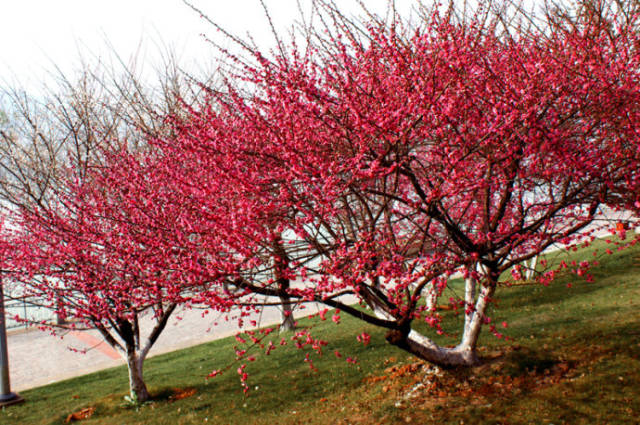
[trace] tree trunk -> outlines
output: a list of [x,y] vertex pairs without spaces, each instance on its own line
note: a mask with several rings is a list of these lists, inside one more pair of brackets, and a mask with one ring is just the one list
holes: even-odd
[[[413,330],[392,330],[387,333],[386,338],[388,342],[422,359],[442,367],[469,366],[477,365],[479,361],[476,350],[477,343],[484,320],[489,301],[495,291],[495,285],[483,286],[471,313],[465,317],[465,323],[462,340],[456,347],[451,348],[439,346],[429,338]],[[470,279],[467,294],[470,299],[471,291],[475,292],[475,281]]]
[[127,356],[127,362],[129,375],[130,395],[131,399],[138,402],[146,402],[149,398],[149,394],[143,378],[143,364],[144,358],[138,356],[132,349]]
[[464,325],[465,329],[469,326],[474,315],[475,307],[476,286],[477,280],[470,276],[465,279],[465,321]]
[[290,287],[290,281],[288,277],[285,277],[284,271],[288,270],[289,264],[289,258],[282,246],[282,235],[274,233],[273,246],[274,276],[278,285],[278,289],[280,293],[279,297],[282,303],[282,321],[280,327],[280,332],[291,331],[295,329],[292,307],[290,303],[291,299],[287,292]]
[[538,256],[537,255],[532,258],[531,259],[528,268],[526,272],[526,276],[525,276],[527,280],[532,280],[534,276],[538,258]]
[[425,306],[428,311],[432,311],[436,307],[437,297],[437,290],[434,284],[430,283],[430,284],[426,285],[422,292],[425,298]]
[[290,303],[291,299],[287,296],[279,296],[282,303],[282,308],[281,312],[282,318],[282,322],[280,326],[280,332],[284,332],[291,331],[295,329],[295,323],[293,315],[293,310]]
[[496,287],[493,283],[488,286],[483,286],[481,289],[474,307],[471,317],[465,319],[465,325],[462,340],[456,349],[465,354],[463,355],[469,358],[477,358],[476,349],[478,340],[482,326],[485,320],[488,304],[495,291]]
[[472,366],[478,364],[479,360],[476,353],[475,345],[470,349],[466,349],[459,345],[453,348],[446,348],[438,346],[417,332],[412,330],[409,334],[407,338],[408,351],[423,359],[435,364],[443,367],[464,366]]

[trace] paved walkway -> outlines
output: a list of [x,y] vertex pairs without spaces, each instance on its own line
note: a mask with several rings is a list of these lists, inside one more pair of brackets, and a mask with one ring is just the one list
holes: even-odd
[[[63,338],[53,336],[45,332],[34,330],[9,332],[8,341],[11,386],[13,391],[20,391],[115,366],[125,364],[118,354],[105,343],[97,331],[69,332]],[[177,311],[150,352],[151,356],[180,349],[232,335],[238,331],[237,322],[232,320],[227,321],[215,314],[202,315],[202,310]],[[267,307],[260,313],[246,319],[258,321],[260,327],[280,323],[280,310],[276,307]],[[306,316],[324,308],[314,304],[308,304],[304,310],[296,310],[295,317]],[[619,214],[606,215],[613,222],[627,217]],[[596,233],[604,236],[608,230],[602,229]],[[352,299],[344,302],[356,302]],[[73,350],[87,351],[82,353]],[[217,326],[213,326],[215,322],[219,322]],[[603,225],[602,220],[597,225]],[[584,230],[597,226],[593,225]]]
[[[47,332],[31,330],[9,331],[8,341],[11,387],[15,392],[82,375],[107,368],[125,364],[119,353],[114,350],[105,342],[97,331],[68,331],[62,336],[54,336]],[[239,330],[236,320],[226,321],[216,313],[203,315],[203,310],[184,310],[175,313],[149,354],[151,356],[188,347],[232,335]],[[253,314],[244,321],[256,320],[261,327],[279,323],[281,315],[277,307],[266,307],[261,314]],[[304,310],[296,310],[293,317],[300,317],[315,313],[324,307],[309,303]],[[141,336],[145,335],[144,330],[147,326],[143,323]]]

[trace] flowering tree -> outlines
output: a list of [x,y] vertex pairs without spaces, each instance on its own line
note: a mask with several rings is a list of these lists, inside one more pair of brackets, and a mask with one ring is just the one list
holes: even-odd
[[4,281],[14,281],[13,292],[29,303],[49,308],[62,320],[51,320],[39,324],[52,329],[66,320],[63,326],[78,329],[98,329],[109,344],[122,353],[129,366],[131,396],[143,402],[148,396],[142,375],[143,361],[178,305],[192,296],[199,282],[197,275],[186,275],[196,269],[197,242],[173,231],[185,214],[178,203],[170,202],[171,186],[150,169],[162,169],[154,160],[144,139],[171,129],[160,118],[198,95],[179,75],[175,62],[167,61],[155,84],[141,78],[142,68],[116,60],[123,68],[83,61],[78,76],[58,74],[54,87],[43,87],[36,97],[19,88],[2,88],[0,92],[10,123],[0,126],[0,197],[6,224],[2,236],[7,246],[4,268],[11,276]]
[[[128,364],[131,398],[144,402],[149,396],[142,374],[143,362],[178,305],[192,299],[193,295],[205,288],[198,270],[205,261],[198,246],[198,240],[183,231],[184,215],[179,205],[171,202],[167,186],[156,181],[157,174],[147,172],[153,164],[136,160],[136,155],[124,153],[104,155],[103,166],[85,171],[81,181],[71,169],[63,191],[56,191],[56,203],[22,210],[10,216],[10,227],[4,230],[10,249],[6,267],[11,273],[11,277],[22,285],[27,296],[37,297],[41,303],[69,322],[68,326],[75,329],[90,328],[97,329],[108,344],[121,353]],[[226,305],[221,296],[216,306],[222,311]],[[214,293],[208,290],[209,301],[213,303]],[[142,325],[143,319],[152,323],[145,329]],[[51,327],[56,324],[42,322],[42,327]]]
[[[184,163],[207,164],[200,176],[216,174],[225,184],[228,213],[219,219],[230,232],[236,254],[226,256],[234,271],[226,283],[259,294],[322,302],[387,330],[387,341],[426,360],[443,365],[475,365],[477,340],[502,273],[512,270],[514,278],[520,278],[522,262],[530,260],[555,243],[571,243],[594,218],[601,204],[637,201],[638,155],[639,92],[638,16],[628,4],[578,3],[578,14],[550,13],[545,21],[487,11],[460,18],[455,13],[422,9],[421,22],[413,26],[395,15],[391,21],[376,19],[358,24],[340,14],[331,2],[317,2],[325,27],[308,29],[308,45],[287,47],[281,42],[271,57],[244,44],[253,61],[237,61],[226,92],[211,91],[209,102],[189,111],[189,118],[176,120],[176,139],[157,143]],[[442,347],[412,328],[416,320],[425,320],[439,332],[441,318],[433,301],[426,307],[418,302],[425,291],[438,298],[455,272],[465,276],[465,292],[454,301],[466,312],[460,343],[452,348]],[[202,191],[202,208],[222,190],[206,177],[188,184]],[[277,286],[254,270],[262,268],[301,282],[295,287]],[[365,309],[357,309],[338,300],[341,294],[357,295]],[[266,249],[282,260],[270,263],[258,254]],[[544,284],[553,278],[554,270],[538,277]]]

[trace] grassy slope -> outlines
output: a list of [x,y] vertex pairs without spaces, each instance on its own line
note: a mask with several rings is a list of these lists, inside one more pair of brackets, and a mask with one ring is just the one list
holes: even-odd
[[[234,365],[228,373],[207,381],[204,377],[210,370],[232,363],[234,339],[226,339],[157,357],[147,360],[145,376],[155,401],[136,409],[121,403],[127,387],[125,368],[116,368],[23,392],[28,402],[0,411],[0,424],[60,424],[72,412],[91,406],[97,408],[87,424],[318,423],[393,423],[402,422],[442,423],[637,423],[640,407],[640,248],[632,248],[612,256],[605,255],[600,242],[598,258],[604,263],[594,269],[595,283],[585,283],[575,276],[563,275],[548,287],[529,285],[500,289],[498,296],[499,307],[493,314],[493,323],[508,322],[508,328],[501,330],[516,341],[507,343],[484,331],[481,341],[485,364],[475,369],[444,372],[431,380],[409,400],[404,398],[410,388],[423,379],[429,367],[384,342],[382,332],[343,316],[341,324],[315,322],[314,334],[331,340],[322,357],[314,356],[315,372],[303,361],[304,353],[288,345],[249,365],[251,392],[249,397],[243,397]],[[195,395],[179,400],[171,400],[175,388],[195,390]],[[333,355],[334,349],[358,358],[358,366],[351,365]],[[371,344],[365,348],[354,339],[362,330],[372,334]],[[593,248],[575,254],[575,258],[592,258]],[[447,328],[453,335],[457,328]]]

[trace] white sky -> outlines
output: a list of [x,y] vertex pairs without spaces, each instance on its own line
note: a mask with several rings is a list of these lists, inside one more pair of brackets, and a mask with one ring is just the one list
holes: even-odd
[[[123,59],[129,59],[142,43],[140,58],[151,63],[159,45],[172,47],[178,54],[181,64],[210,63],[217,54],[200,34],[219,40],[220,35],[195,12],[179,0],[0,0],[0,84],[17,82],[29,86],[38,86],[56,65],[67,74],[79,66],[79,57],[88,58],[90,62],[97,57],[103,58],[109,55],[109,43]],[[248,31],[265,47],[272,47],[273,43],[265,16],[258,0],[192,0],[191,2],[208,16],[235,34],[244,36]],[[265,0],[277,28],[285,33],[298,16],[296,0]],[[360,9],[354,0],[336,0],[347,13],[359,13]],[[384,14],[387,0],[366,0],[367,7]],[[409,10],[412,0],[397,0],[399,7]],[[308,1],[302,0],[303,5],[309,5]]]

